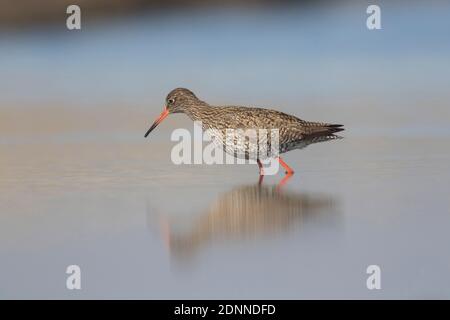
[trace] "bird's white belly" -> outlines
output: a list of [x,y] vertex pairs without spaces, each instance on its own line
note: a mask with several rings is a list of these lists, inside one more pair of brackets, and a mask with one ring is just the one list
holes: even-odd
[[267,135],[261,134],[247,134],[247,132],[236,130],[231,133],[223,130],[212,128],[207,128],[206,132],[216,147],[222,148],[227,153],[241,159],[250,159],[254,160],[259,159],[263,160],[278,155],[278,150],[272,150],[270,140]]

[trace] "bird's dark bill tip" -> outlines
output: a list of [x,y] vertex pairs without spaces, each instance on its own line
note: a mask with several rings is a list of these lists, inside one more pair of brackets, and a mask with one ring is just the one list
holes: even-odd
[[151,132],[154,128],[152,124],[152,127],[145,133],[144,137],[147,138],[147,137]]
[[160,115],[154,122],[152,125],[145,134],[144,137],[146,138],[159,124],[160,123],[166,118],[169,113],[169,112],[166,107],[165,109]]

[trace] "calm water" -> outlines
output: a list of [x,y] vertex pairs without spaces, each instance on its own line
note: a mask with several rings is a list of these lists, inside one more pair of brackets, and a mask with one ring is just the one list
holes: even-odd
[[[448,298],[450,257],[448,253],[450,213],[448,195],[450,176],[450,138],[423,139],[391,138],[379,144],[375,138],[350,138],[313,146],[303,152],[293,152],[285,158],[298,172],[277,192],[273,187],[282,177],[269,177],[258,187],[257,166],[174,166],[169,161],[170,144],[160,144],[157,155],[146,141],[122,143],[45,143],[2,145],[1,171],[1,254],[2,258],[1,291],[3,297],[65,297],[161,298],[252,297],[268,298],[353,297],[376,298],[385,297]],[[65,267],[71,264],[81,265],[84,285],[80,293],[65,290]],[[365,268],[371,264],[379,264],[383,269],[382,291],[370,293],[365,287]]]
[[[259,12],[250,17],[234,12],[180,19],[144,17],[88,27],[75,36],[59,30],[36,30],[30,33],[2,34],[0,61],[4,62],[0,85],[6,89],[0,101],[0,298],[450,298],[450,199],[450,174],[449,41],[443,41],[450,29],[449,10],[413,8],[407,12],[398,7],[384,13],[384,30],[369,34],[364,25],[364,8],[351,7],[340,10],[304,12],[294,11]],[[200,97],[214,103],[270,105],[308,119],[345,123],[345,139],[319,144],[287,154],[285,159],[297,172],[280,190],[275,187],[283,176],[267,177],[259,187],[257,165],[176,166],[170,162],[170,130],[180,127],[192,129],[192,124],[180,114],[167,119],[147,140],[142,136],[161,109],[166,92],[179,84],[194,89]],[[82,291],[67,291],[65,268],[74,263],[82,268]],[[382,271],[382,290],[370,292],[366,287],[367,265],[378,264]]]

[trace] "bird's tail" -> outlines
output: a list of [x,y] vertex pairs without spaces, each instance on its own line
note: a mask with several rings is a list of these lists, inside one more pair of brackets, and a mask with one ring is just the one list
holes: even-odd
[[329,134],[332,134],[343,131],[346,129],[340,124],[326,124],[324,127],[325,130],[323,131],[328,131]]
[[344,130],[343,125],[339,124],[316,123],[315,123],[310,123],[309,128],[308,126],[309,132],[305,134],[310,138],[317,137],[321,137],[334,136],[335,133],[340,132]]

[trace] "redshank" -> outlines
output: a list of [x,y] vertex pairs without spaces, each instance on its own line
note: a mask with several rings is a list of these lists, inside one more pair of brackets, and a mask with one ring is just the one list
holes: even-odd
[[[221,133],[220,137],[225,137],[225,131],[231,129],[253,129],[258,130],[263,129],[267,130],[278,129],[279,137],[277,158],[280,164],[284,168],[287,175],[291,175],[295,172],[285,163],[279,155],[291,150],[303,148],[310,144],[340,138],[336,133],[344,130],[343,125],[318,122],[306,121],[285,113],[269,109],[238,106],[213,106],[197,98],[193,92],[184,88],[176,88],[167,95],[164,110],[145,134],[146,138],[170,113],[185,113],[192,121],[201,121],[204,130],[210,130]],[[248,151],[260,147],[252,145],[252,141],[247,139],[241,144],[231,141],[234,145],[230,148],[230,141],[223,138],[218,143],[222,145],[225,151],[236,157],[236,148],[241,148],[247,160],[253,153]],[[258,164],[261,176],[265,174],[261,160],[258,156],[255,160]]]

